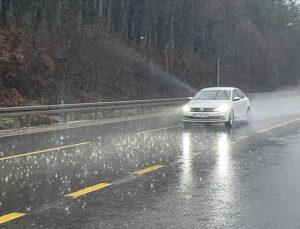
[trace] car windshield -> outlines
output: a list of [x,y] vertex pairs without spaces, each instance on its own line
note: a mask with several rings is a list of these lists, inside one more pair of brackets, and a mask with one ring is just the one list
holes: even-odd
[[199,91],[194,97],[195,100],[230,100],[231,96],[231,91],[229,90],[201,90],[203,91]]

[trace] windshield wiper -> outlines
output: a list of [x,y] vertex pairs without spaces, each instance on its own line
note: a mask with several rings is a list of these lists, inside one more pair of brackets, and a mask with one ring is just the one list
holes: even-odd
[[213,99],[214,101],[218,95],[220,91],[221,90],[218,90],[215,95]]
[[227,94],[226,89],[224,92],[227,98],[227,100],[229,100],[229,96]]

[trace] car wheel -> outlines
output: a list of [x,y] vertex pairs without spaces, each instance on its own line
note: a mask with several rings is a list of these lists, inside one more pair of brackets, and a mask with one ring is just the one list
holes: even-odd
[[190,127],[190,123],[186,122],[183,122],[183,127],[185,128],[189,128]]
[[204,123],[204,125],[206,128],[210,128],[212,125],[212,123]]
[[230,112],[229,119],[226,123],[225,121],[225,126],[228,128],[230,128],[234,126],[234,120],[235,122],[234,117],[234,111],[233,110]]
[[249,122],[251,115],[250,109],[248,106],[246,113],[246,122]]

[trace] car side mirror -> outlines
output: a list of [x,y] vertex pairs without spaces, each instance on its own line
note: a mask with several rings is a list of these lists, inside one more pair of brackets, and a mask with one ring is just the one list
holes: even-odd
[[239,97],[235,97],[234,96],[233,101],[240,101],[242,99]]
[[188,97],[188,100],[193,100],[193,97]]

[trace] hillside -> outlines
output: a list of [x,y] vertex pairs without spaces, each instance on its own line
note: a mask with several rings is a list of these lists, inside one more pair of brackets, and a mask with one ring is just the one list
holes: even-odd
[[216,85],[216,60],[221,58],[221,85],[237,86],[249,92],[256,91],[274,90],[298,84],[300,68],[300,29],[299,6],[293,0],[238,0],[214,0],[208,1],[188,0],[40,0],[1,0],[0,57],[0,106],[13,106],[35,104],[71,103],[187,96],[202,87]]

